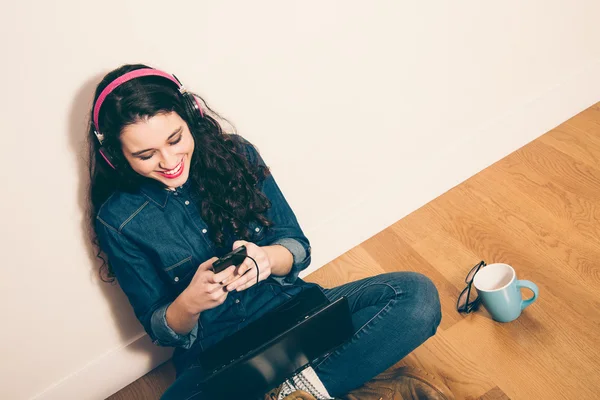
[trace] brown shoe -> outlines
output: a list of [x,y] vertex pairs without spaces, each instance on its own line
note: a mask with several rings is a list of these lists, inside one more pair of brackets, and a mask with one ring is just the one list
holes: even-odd
[[448,387],[440,380],[424,371],[410,367],[403,367],[398,369],[382,373],[365,384],[361,387],[350,392],[344,398],[348,400],[454,400],[455,398]]
[[[283,398],[286,400],[318,400],[314,396],[302,390],[298,390]],[[281,391],[281,386],[277,388],[270,391],[265,395],[264,400],[277,400],[279,395]]]

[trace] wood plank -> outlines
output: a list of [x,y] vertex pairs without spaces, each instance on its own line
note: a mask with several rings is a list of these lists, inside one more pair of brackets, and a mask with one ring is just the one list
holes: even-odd
[[[582,360],[566,360],[556,353],[554,344],[556,340],[552,335],[556,332],[545,327],[549,321],[538,312],[524,315],[514,323],[504,324],[496,323],[486,316],[475,314],[470,318],[464,320],[444,332],[445,338],[456,346],[466,357],[478,360],[478,366],[513,399],[542,399],[546,400],[571,398],[584,399],[595,399],[600,389],[597,379],[598,373],[593,371],[593,363],[598,361]],[[536,338],[532,335],[536,330],[540,333]]]
[[564,262],[575,270],[578,285],[583,285],[593,291],[600,289],[600,266],[596,261],[600,251],[600,243],[595,240],[588,240],[578,232],[577,227],[570,221],[565,221],[552,216],[550,212],[525,195],[520,196],[518,201],[512,200],[517,192],[507,186],[493,185],[493,181],[481,174],[478,179],[465,184],[465,188],[469,190],[477,201],[490,212],[497,212],[499,216],[495,221],[501,223],[508,229],[521,230],[535,234],[538,239],[537,246],[543,249],[552,248],[552,253],[558,262]]
[[597,169],[570,157],[564,153],[542,143],[541,140],[536,140],[515,153],[515,156],[528,167],[537,172],[545,176],[558,185],[571,192],[592,200],[598,199],[598,187],[600,187],[600,170]]
[[468,356],[459,349],[451,342],[447,340],[445,335],[442,333],[434,336],[427,341],[402,360],[398,365],[406,365],[416,367],[433,374],[445,382],[457,399],[465,399],[469,398],[474,399],[484,394],[496,386],[496,385],[478,365],[477,359],[473,359]]
[[600,143],[600,110],[598,104],[573,117],[560,126],[573,127],[591,135],[586,136],[586,141],[596,143],[596,144]]
[[478,399],[481,400],[510,400],[510,399],[500,388],[496,387],[495,387],[485,394]]
[[[564,125],[558,127],[547,134],[540,137],[539,141],[562,152],[576,160],[580,161],[592,167],[596,167],[600,166],[600,140],[596,143],[594,139],[596,135],[583,131],[581,131],[568,125]],[[596,136],[600,137],[600,133]]]
[[[533,200],[536,204],[536,208],[543,207],[554,217],[564,222],[573,224],[580,235],[586,236],[585,241],[600,243],[600,197],[587,198],[576,192],[569,191],[558,183],[552,181],[542,172],[535,171],[520,161],[518,153],[514,154],[518,157],[509,157],[498,163],[495,167],[503,172],[503,179],[496,183],[502,185],[509,184],[516,189],[520,189],[517,193]],[[488,174],[485,170],[481,175]]]

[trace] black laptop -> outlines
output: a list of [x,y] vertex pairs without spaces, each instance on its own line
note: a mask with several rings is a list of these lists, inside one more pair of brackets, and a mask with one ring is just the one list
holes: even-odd
[[333,302],[329,301],[318,287],[314,286],[306,289],[264,316],[216,344],[202,353],[199,360],[203,368],[209,374],[201,381],[205,391],[215,399],[250,398],[258,397],[307,366],[313,361],[343,343],[353,335],[353,328],[347,299],[343,297]]

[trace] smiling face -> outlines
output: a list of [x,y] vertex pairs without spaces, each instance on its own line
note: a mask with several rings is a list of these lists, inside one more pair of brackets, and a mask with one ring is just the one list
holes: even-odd
[[154,179],[171,188],[182,186],[188,179],[192,155],[194,148],[194,140],[185,121],[175,111],[147,118],[124,128],[120,138],[124,155],[134,171],[143,176]]

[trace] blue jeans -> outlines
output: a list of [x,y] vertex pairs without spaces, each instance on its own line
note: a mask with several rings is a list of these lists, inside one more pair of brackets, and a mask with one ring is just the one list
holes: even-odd
[[[330,394],[339,397],[360,386],[402,359],[430,337],[434,335],[441,320],[441,309],[437,290],[431,280],[421,274],[410,272],[393,272],[379,275],[342,285],[331,289],[324,289],[325,295],[332,301],[345,295],[349,302],[355,333],[348,342],[315,361],[312,366]],[[176,383],[164,394],[162,400],[197,400],[206,399],[193,379],[194,375],[185,372],[178,378]]]

